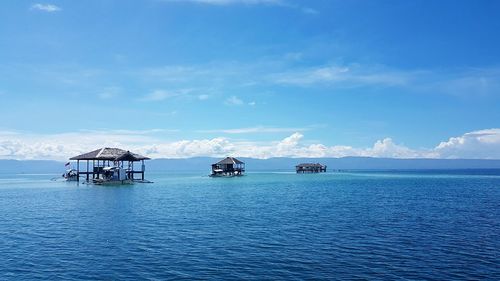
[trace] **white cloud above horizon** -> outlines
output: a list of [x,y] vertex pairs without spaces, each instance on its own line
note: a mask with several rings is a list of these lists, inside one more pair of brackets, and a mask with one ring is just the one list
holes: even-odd
[[162,132],[173,132],[175,131],[158,129],[141,131],[123,130],[108,131],[104,130],[82,131],[62,134],[40,135],[22,132],[0,131],[0,159],[16,159],[20,160],[37,159],[67,160],[69,157],[102,147],[120,147],[141,153],[153,158],[186,158],[200,156],[222,157],[228,155],[266,159],[274,157],[300,157],[309,158],[358,156],[371,157],[396,158],[485,159],[500,159],[500,128],[494,128],[470,132],[457,137],[452,137],[432,148],[426,149],[413,149],[395,142],[390,138],[379,139],[370,147],[354,147],[347,145],[340,145],[328,146],[320,143],[304,144],[304,134],[296,132],[287,137],[277,141],[259,142],[236,140],[224,137],[217,137],[210,139],[204,139],[164,141],[154,134]]
[[63,9],[53,4],[46,4],[40,3],[36,3],[31,6],[32,11],[33,10],[37,10],[50,13],[57,12],[61,11]]
[[[129,80],[141,81],[139,86],[144,94],[133,98],[143,101],[156,101],[182,97],[186,101],[201,101],[218,96],[227,96],[221,102],[237,101],[231,96],[243,101],[240,96],[231,95],[235,89],[244,90],[275,87],[291,87],[319,89],[387,88],[398,88],[408,93],[439,94],[472,98],[496,96],[500,93],[500,66],[471,69],[462,69],[458,68],[445,70],[433,69],[401,69],[389,66],[379,65],[347,64],[321,64],[309,66],[303,66],[290,63],[287,58],[249,62],[228,62],[222,61],[188,65],[168,65],[156,67],[135,68],[116,71],[108,69],[83,68],[72,65],[0,65],[0,75],[8,75],[13,72],[25,72],[30,83],[40,83],[40,81],[51,81],[51,83],[65,88],[61,95],[66,94],[68,89],[80,88],[99,93],[99,97],[104,99],[117,93],[110,92],[109,81],[118,77]],[[245,104],[250,105],[261,104],[253,100],[245,100]],[[128,95],[124,90],[123,95]]]

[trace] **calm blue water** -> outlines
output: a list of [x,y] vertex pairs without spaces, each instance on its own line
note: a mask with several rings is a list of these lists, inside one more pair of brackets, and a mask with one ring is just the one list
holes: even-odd
[[239,178],[221,179],[204,177],[203,173],[181,174],[149,174],[148,178],[156,183],[117,187],[100,187],[71,183],[50,181],[51,175],[0,175],[0,280],[52,279],[129,279],[133,280],[154,279],[217,279],[284,280],[315,279],[415,279],[419,280],[500,279],[500,172],[369,172],[298,175],[291,173],[255,173]]

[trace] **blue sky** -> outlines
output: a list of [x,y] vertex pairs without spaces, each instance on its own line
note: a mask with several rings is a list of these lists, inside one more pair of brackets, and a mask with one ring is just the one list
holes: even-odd
[[[342,156],[353,155],[398,157],[479,158],[500,158],[500,35],[499,1],[334,1],[254,0],[155,0],[121,1],[4,1],[0,13],[0,107],[3,116],[0,125],[0,158],[59,158],[90,148],[111,145],[127,146],[157,157],[221,156],[227,154],[262,157],[283,156]],[[448,148],[445,154],[439,146]]]

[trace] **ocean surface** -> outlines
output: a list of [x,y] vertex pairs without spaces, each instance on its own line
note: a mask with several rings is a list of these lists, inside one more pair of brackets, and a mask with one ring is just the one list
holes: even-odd
[[467,171],[346,172],[300,175],[285,172],[251,173],[239,178],[208,178],[204,172],[182,173],[148,173],[147,178],[155,183],[105,187],[50,180],[54,175],[0,175],[0,280],[168,280],[172,279],[235,280],[343,280],[347,279],[388,280],[500,280],[500,170],[471,170]]

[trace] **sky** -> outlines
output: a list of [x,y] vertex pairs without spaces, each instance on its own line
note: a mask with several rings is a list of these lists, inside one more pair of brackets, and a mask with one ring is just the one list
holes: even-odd
[[409,158],[473,158],[500,159],[500,1],[421,0],[417,1],[257,0],[123,0],[49,1],[45,2],[13,0],[0,3],[0,159],[54,159],[59,160],[102,147],[120,147],[142,153],[154,158],[179,158],[199,156],[294,157],[333,157],[356,156]]

